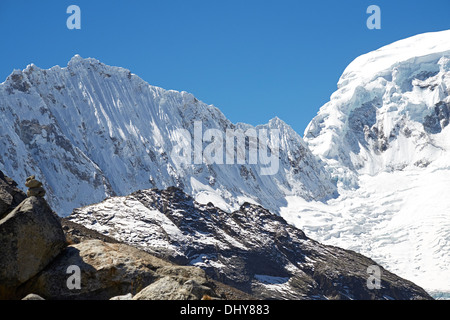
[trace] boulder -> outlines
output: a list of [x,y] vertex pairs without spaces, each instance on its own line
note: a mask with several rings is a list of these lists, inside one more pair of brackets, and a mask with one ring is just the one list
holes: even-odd
[[23,300],[46,300],[44,299],[38,295],[31,293],[29,294],[22,299]]
[[210,296],[216,296],[216,294],[211,287],[211,283],[207,278],[205,271],[197,267],[185,266],[172,266],[160,268],[157,273],[163,277],[142,290],[133,297],[133,300],[201,300],[205,295]]
[[133,296],[131,293],[129,293],[125,295],[116,296],[109,299],[110,300],[132,300]]
[[66,245],[65,237],[58,217],[50,208],[45,199],[38,197],[28,197],[12,211],[0,221],[0,298],[10,298],[16,288],[34,276],[43,269],[63,250]]
[[[37,276],[29,281],[22,289],[23,294],[33,292],[48,300],[61,299],[88,300],[88,299],[105,300],[120,296],[132,296],[153,283],[165,284],[160,279],[166,277],[176,279],[183,279],[186,290],[196,293],[199,289],[197,283],[201,285],[206,284],[204,272],[200,269],[193,267],[176,266],[171,263],[155,257],[150,254],[131,246],[119,243],[107,243],[96,239],[92,239],[68,246],[50,265]],[[79,269],[78,275],[80,282],[78,288],[70,285],[75,275],[74,269]],[[213,295],[212,290],[201,289]],[[185,284],[190,279],[196,282]]]
[[[154,270],[164,265],[165,262],[139,250],[127,245],[107,243],[100,240],[86,240],[77,244],[69,245],[51,264],[36,277],[28,282],[23,290],[36,293],[49,300],[60,300],[73,299],[80,300],[95,299],[106,300],[112,297],[130,293],[134,294],[158,278]],[[80,283],[79,289],[70,285],[75,276],[79,275]],[[78,275],[74,270],[78,270]]]
[[158,280],[145,288],[132,298],[135,300],[201,300],[206,295],[210,296],[211,289],[210,288],[200,284],[194,280],[188,280],[181,278],[176,278],[167,276]]

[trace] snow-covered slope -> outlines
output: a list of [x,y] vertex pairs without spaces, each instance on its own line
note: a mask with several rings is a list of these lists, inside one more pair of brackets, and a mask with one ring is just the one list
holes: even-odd
[[399,41],[358,57],[345,70],[338,83],[338,89],[310,123],[305,132],[304,138],[311,150],[326,163],[326,167],[338,183],[340,197],[324,205],[291,197],[288,206],[282,209],[282,216],[304,230],[308,236],[327,243],[355,250],[369,256],[400,275],[424,287],[429,291],[450,292],[450,251],[449,247],[450,231],[450,202],[447,189],[450,185],[450,130],[449,126],[450,108],[450,30],[423,34]]
[[305,234],[323,243],[349,249],[370,257],[392,272],[419,285],[436,297],[450,298],[450,249],[450,199],[447,194],[450,183],[450,170],[424,169],[424,171],[410,170],[381,173],[375,176],[363,175],[358,178],[360,186],[357,190],[343,191],[340,197],[325,204],[313,201],[309,202],[297,197],[288,197],[288,206],[281,209],[281,215],[290,223],[303,230]]
[[313,152],[324,160],[335,178],[340,182],[340,186],[345,188],[357,186],[357,174],[364,173],[372,175],[384,171],[400,170],[409,167],[425,167],[439,158],[439,167],[446,166],[450,163],[443,160],[447,151],[437,140],[448,141],[441,130],[449,124],[450,108],[450,30],[440,32],[423,34],[399,41],[357,58],[346,68],[338,83],[338,90],[332,94],[329,102],[323,106],[305,130],[304,138]]
[[[126,69],[104,65],[93,58],[83,59],[76,54],[64,69],[56,65],[47,71],[30,64],[25,70],[15,70],[0,86],[0,168],[20,184],[30,175],[35,174],[44,184],[50,204],[61,215],[68,215],[75,208],[100,201],[111,195],[125,195],[137,190],[154,187],[163,188],[176,185],[203,202],[213,201],[224,209],[236,208],[244,201],[255,202],[275,211],[285,203],[285,195],[298,195],[308,199],[329,199],[336,191],[321,163],[311,154],[299,135],[280,119],[272,119],[268,124],[255,127],[244,124],[233,124],[215,107],[201,102],[189,93],[162,89],[150,85]],[[236,132],[252,129],[259,134],[266,129],[268,146],[279,153],[273,175],[264,175],[263,170],[273,163],[258,161],[254,165],[247,156],[243,165],[236,160],[230,164],[207,163],[206,156],[195,162],[183,164],[172,154],[183,141],[195,140],[196,122],[201,124],[200,129],[204,135],[203,150],[212,144],[205,136],[208,129],[216,129],[216,133],[225,135],[227,129]],[[246,149],[247,153],[251,144],[248,139]]]

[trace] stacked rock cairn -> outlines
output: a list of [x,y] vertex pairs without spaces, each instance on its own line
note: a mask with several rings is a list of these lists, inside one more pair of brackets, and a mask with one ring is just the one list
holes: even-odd
[[27,192],[27,196],[29,197],[33,196],[40,197],[44,197],[46,192],[45,193],[45,189],[42,187],[42,183],[39,181],[35,179],[35,175],[31,175],[33,176],[28,177],[26,181],[25,186],[29,188]]

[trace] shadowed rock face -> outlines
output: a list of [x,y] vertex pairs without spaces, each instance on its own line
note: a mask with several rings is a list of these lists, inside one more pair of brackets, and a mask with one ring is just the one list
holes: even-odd
[[29,197],[19,204],[16,208],[0,221],[0,297],[2,292],[8,296],[9,288],[15,288],[33,277],[55,258],[63,249],[66,245],[66,241],[59,218],[55,214],[44,199],[40,197]]
[[21,190],[17,187],[17,183],[10,178],[4,175],[5,174],[0,170],[0,220],[4,217],[26,198],[26,194]]
[[[165,190],[152,189],[136,192],[126,197],[117,197],[108,199],[101,203],[75,210],[67,219],[121,241],[137,246],[147,251],[179,263],[201,267],[211,277],[263,299],[427,299],[431,298],[422,288],[387,271],[370,259],[355,252],[321,244],[309,238],[300,230],[286,223],[284,219],[259,206],[246,203],[237,211],[230,213],[225,212],[211,205],[200,205],[178,188],[169,188]],[[368,270],[369,266],[375,266],[381,271],[381,285],[379,289],[369,289],[367,284],[370,277]]]

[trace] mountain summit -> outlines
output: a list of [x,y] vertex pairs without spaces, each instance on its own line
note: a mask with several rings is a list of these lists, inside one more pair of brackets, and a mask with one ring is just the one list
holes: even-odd
[[[58,66],[45,70],[31,64],[24,70],[15,70],[0,86],[0,109],[2,113],[0,120],[0,168],[17,181],[23,181],[33,172],[43,182],[49,202],[60,215],[68,215],[75,208],[97,202],[114,195],[126,195],[138,189],[179,187],[199,200],[212,201],[227,211],[236,208],[245,201],[258,203],[276,212],[284,204],[286,195],[295,195],[310,199],[327,199],[336,195],[336,189],[319,160],[313,156],[300,136],[280,119],[276,118],[265,125],[254,127],[243,123],[233,124],[216,107],[203,103],[189,93],[163,89],[150,85],[126,69],[108,66],[92,58],[84,59],[76,54],[64,69]],[[251,139],[244,136],[243,149],[238,150],[238,138],[248,132],[257,134],[268,133],[259,141],[267,144],[266,159],[260,149],[255,162],[250,157]],[[225,150],[228,132],[232,133],[235,144]],[[200,140],[200,154],[196,144]],[[212,148],[211,154],[212,160],[207,157]],[[222,157],[217,154],[220,148]],[[185,158],[178,159],[181,153]]]
[[332,94],[330,101],[321,108],[318,114],[310,123],[304,132],[304,138],[311,150],[325,161],[329,169],[344,188],[357,186],[357,175],[366,173],[372,175],[383,172],[403,169],[410,166],[425,167],[437,160],[436,167],[448,166],[448,132],[447,127],[450,115],[450,30],[439,32],[422,34],[396,42],[356,58],[345,70],[338,83],[338,90]]
[[339,198],[326,204],[293,200],[282,211],[282,216],[317,240],[357,251],[373,258],[387,268],[439,295],[450,290],[449,258],[450,220],[450,200],[446,194],[450,181],[450,30],[422,34],[398,41],[356,58],[345,70],[338,83],[338,88],[305,130],[304,139],[311,151],[322,160],[338,186]]

